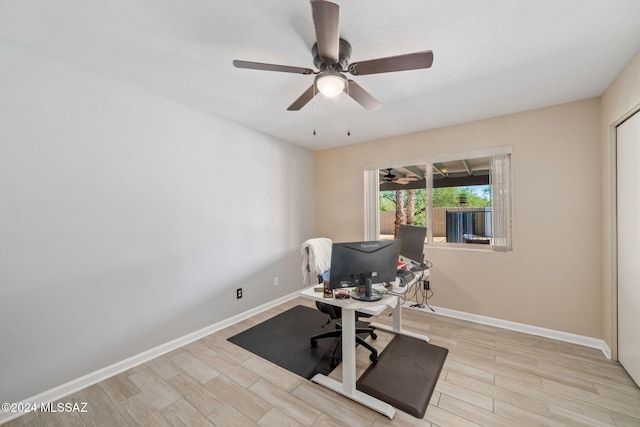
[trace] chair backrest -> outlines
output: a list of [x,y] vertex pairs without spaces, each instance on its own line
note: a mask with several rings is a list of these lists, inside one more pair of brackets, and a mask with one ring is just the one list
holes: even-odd
[[321,283],[323,281],[318,277],[330,268],[332,243],[331,239],[325,238],[314,238],[306,241],[302,244],[301,251],[303,258],[302,272],[305,286],[311,285],[311,278],[319,278],[317,282]]
[[328,315],[329,315],[330,319],[334,320],[342,318],[341,312],[341,308],[333,305],[318,301],[316,301],[316,306],[319,311]]

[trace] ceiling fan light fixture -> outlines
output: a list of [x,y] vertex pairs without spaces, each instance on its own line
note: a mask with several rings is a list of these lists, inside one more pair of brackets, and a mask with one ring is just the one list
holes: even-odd
[[347,84],[346,78],[340,73],[334,70],[326,70],[318,75],[315,80],[316,87],[321,94],[331,98],[336,96],[344,90]]

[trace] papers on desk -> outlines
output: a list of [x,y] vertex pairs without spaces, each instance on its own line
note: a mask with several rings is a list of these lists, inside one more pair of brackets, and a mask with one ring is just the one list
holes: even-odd
[[[414,274],[405,278],[399,278],[401,277],[396,278],[394,282],[390,282],[392,286],[391,285],[391,289],[388,289],[390,292],[403,294],[409,290],[418,280],[418,279]],[[387,289],[382,287],[378,290],[382,291]]]
[[398,293],[404,293],[417,282],[420,280],[424,280],[428,278],[430,274],[428,269],[424,269],[426,270],[413,271],[403,277],[398,275],[396,279],[392,284],[394,292]]
[[376,292],[381,294],[385,294],[400,295],[406,293],[416,281],[411,282],[408,286],[400,286],[397,278],[395,282],[391,282],[392,287],[387,287],[382,284],[374,284],[372,288]]

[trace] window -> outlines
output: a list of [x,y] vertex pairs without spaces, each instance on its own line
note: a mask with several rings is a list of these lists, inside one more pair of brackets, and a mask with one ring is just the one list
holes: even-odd
[[427,227],[427,244],[500,251],[511,251],[511,149],[492,150],[452,156],[442,156],[413,164],[390,167],[367,168],[367,234],[369,238],[393,239],[400,224],[409,224]]

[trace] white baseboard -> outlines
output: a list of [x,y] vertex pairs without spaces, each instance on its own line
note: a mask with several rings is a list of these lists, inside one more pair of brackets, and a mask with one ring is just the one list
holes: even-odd
[[[34,396],[23,400],[17,407],[23,407],[27,404],[36,404],[38,408],[43,404],[54,402],[67,396],[134,367],[195,341],[234,324],[295,298],[299,296],[299,290],[288,295],[249,310],[166,343],[78,378]],[[0,410],[0,425],[25,414],[23,413],[8,413]]]
[[[433,306],[436,314],[468,321],[534,335],[579,345],[590,348],[601,350],[607,359],[611,361],[611,350],[604,340],[550,329],[519,323],[455,310]],[[430,312],[432,311],[422,308],[410,308],[413,309]],[[411,301],[407,301],[404,305],[410,305]]]

